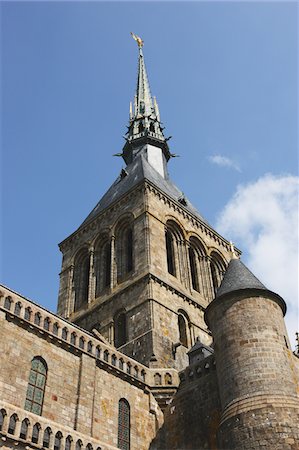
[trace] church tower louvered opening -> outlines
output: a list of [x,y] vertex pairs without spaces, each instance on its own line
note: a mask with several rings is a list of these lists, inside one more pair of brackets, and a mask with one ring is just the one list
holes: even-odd
[[214,230],[169,177],[168,164],[175,155],[170,152],[168,142],[170,138],[165,136],[157,100],[152,96],[143,51],[143,40],[133,35],[138,44],[137,84],[134,97],[129,109],[129,122],[122,151],[115,155],[121,157],[125,164],[118,177],[78,229],[59,245],[63,255],[58,307],[58,313],[89,331],[95,329],[107,340],[126,354],[149,366],[155,365],[180,369],[188,364],[187,352],[198,338],[206,345],[211,344],[211,335],[203,319],[205,309],[215,296],[231,254],[230,243]]

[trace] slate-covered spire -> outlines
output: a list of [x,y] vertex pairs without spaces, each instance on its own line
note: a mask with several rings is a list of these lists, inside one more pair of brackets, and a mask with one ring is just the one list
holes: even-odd
[[[136,92],[133,103],[130,103],[130,121],[127,132],[125,137],[126,141],[122,155],[126,163],[130,164],[136,155],[140,153],[141,149],[144,149],[143,153],[146,153],[145,144],[151,145],[151,153],[155,147],[160,153],[163,160],[160,165],[158,171],[166,176],[166,163],[171,156],[167,142],[169,138],[165,138],[160,120],[159,108],[155,97],[152,97],[143,54],[143,42],[141,38],[131,33],[138,45],[139,54],[138,55],[138,71]],[[152,161],[159,158],[156,154],[152,159]],[[162,163],[164,167],[163,171],[161,168]]]

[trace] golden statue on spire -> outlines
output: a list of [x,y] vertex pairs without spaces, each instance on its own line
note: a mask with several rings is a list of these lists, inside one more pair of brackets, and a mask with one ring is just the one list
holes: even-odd
[[133,38],[137,43],[139,48],[142,48],[144,43],[144,42],[140,37],[136,35],[132,32],[130,32]]

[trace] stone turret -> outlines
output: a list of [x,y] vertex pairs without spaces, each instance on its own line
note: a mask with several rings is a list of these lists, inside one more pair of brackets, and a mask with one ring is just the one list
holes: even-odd
[[291,351],[283,318],[286,308],[284,300],[278,295],[267,289],[245,266],[239,259],[232,259],[216,296],[206,310],[205,319],[213,335],[218,380],[222,411],[220,428],[218,434],[220,449],[238,450],[245,449],[299,449],[299,413],[298,382],[294,368],[294,357]]

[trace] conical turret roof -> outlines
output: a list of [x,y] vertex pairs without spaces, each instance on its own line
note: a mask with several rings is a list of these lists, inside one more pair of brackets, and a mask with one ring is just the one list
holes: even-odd
[[239,259],[232,259],[229,264],[221,284],[218,290],[216,295],[216,299],[225,294],[236,291],[246,289],[259,289],[268,290]]

